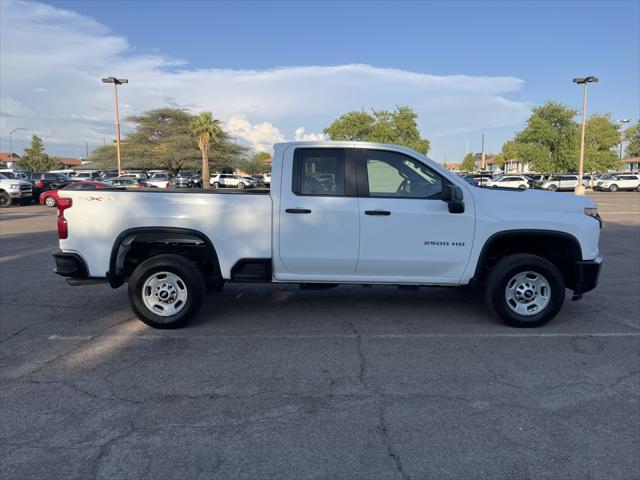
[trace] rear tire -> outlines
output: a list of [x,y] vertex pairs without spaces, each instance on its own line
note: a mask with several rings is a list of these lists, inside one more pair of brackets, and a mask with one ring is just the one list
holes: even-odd
[[245,184],[241,182],[239,182],[237,188],[239,189],[243,189],[245,188]]
[[205,293],[205,279],[201,271],[193,262],[182,256],[171,254],[163,254],[148,259],[141,263],[134,271],[129,280],[128,291],[130,302],[133,310],[140,320],[151,327],[161,329],[169,329],[178,328],[186,324],[198,311],[201,306]]
[[491,270],[487,280],[485,293],[486,301],[490,309],[508,325],[519,328],[530,328],[542,326],[552,320],[556,316],[563,304],[565,296],[565,283],[562,275],[555,265],[541,257],[529,254],[514,254],[506,257],[498,261]]

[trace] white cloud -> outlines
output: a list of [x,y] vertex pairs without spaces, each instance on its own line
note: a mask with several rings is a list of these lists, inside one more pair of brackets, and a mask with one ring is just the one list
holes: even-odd
[[286,140],[283,134],[272,124],[268,122],[264,122],[256,124],[252,124],[242,115],[234,115],[227,121],[225,126],[227,131],[233,135],[240,137],[246,140],[252,147],[258,151],[270,151],[274,143],[282,142]]
[[[330,66],[300,66],[261,70],[193,69],[179,60],[160,55],[142,55],[131,48],[127,41],[93,19],[74,12],[38,3],[3,0],[0,4],[0,70],[2,93],[11,100],[3,101],[0,119],[3,140],[7,138],[6,127],[17,125],[43,135],[48,142],[66,144],[87,140],[97,145],[113,137],[112,89],[100,82],[102,77],[112,75],[128,78],[130,82],[119,89],[124,115],[138,114],[148,109],[166,106],[180,106],[195,111],[209,111],[226,123],[228,129],[256,148],[269,149],[272,143],[285,140],[283,133],[296,131],[295,138],[318,139],[321,134],[304,132],[301,123],[312,132],[320,131],[333,120],[347,111],[373,108],[388,109],[404,104],[412,106],[419,115],[419,126],[423,134],[436,142],[452,135],[488,128],[518,125],[528,116],[530,104],[506,97],[522,88],[523,80],[512,77],[478,77],[463,75],[442,76],[357,64]],[[124,132],[130,126],[123,120]]]
[[296,129],[294,135],[295,141],[319,141],[326,140],[327,136],[322,133],[305,133],[305,129],[301,126]]

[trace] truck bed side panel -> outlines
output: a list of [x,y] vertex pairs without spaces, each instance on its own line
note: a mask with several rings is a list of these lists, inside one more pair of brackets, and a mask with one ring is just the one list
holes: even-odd
[[151,227],[176,227],[199,231],[209,238],[217,252],[223,278],[229,278],[232,266],[241,258],[271,258],[271,197],[267,194],[245,194],[158,192],[110,191],[69,191],[60,196],[73,198],[73,206],[64,212],[69,231],[68,238],[60,241],[61,250],[78,253],[84,260],[92,277],[104,277],[109,268],[109,261],[113,245],[119,234],[130,228]]

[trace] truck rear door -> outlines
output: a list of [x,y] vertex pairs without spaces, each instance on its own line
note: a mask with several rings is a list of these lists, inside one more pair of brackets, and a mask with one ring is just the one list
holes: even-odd
[[354,275],[358,258],[359,239],[358,199],[355,195],[355,176],[353,158],[353,148],[298,148],[293,151],[293,161],[284,162],[282,173],[283,182],[281,186],[279,217],[279,249],[277,253],[288,273],[302,275]]

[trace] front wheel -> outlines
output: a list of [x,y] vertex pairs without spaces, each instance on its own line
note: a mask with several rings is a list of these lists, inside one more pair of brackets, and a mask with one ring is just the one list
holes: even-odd
[[558,187],[557,186],[552,184],[548,186],[548,190],[554,192],[558,190]]
[[4,192],[0,192],[0,208],[8,208],[12,203],[11,198],[8,193]]
[[522,190],[525,190],[527,187],[524,185],[520,185],[518,188]]
[[213,188],[216,189],[220,188],[220,186],[219,182],[214,182],[213,184]]
[[609,188],[609,191],[612,192],[617,192],[618,190],[618,186],[616,184],[612,184]]
[[56,207],[57,203],[55,198],[51,195],[46,197],[44,202],[46,206],[51,207]]
[[134,313],[146,324],[154,328],[165,329],[177,328],[186,324],[198,311],[202,303],[205,293],[205,280],[203,274],[195,264],[188,259],[178,255],[165,254],[155,256],[144,261],[135,269],[129,280],[128,291],[130,302]]
[[563,304],[565,296],[565,283],[562,275],[555,265],[541,257],[529,254],[514,254],[506,257],[498,261],[490,271],[486,286],[486,299],[489,307],[495,313],[507,324],[514,327],[525,328],[537,327],[546,324],[556,316]]
[[237,188],[239,189],[243,189],[245,188],[245,184],[241,182],[240,183],[239,181],[238,186]]

